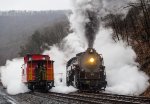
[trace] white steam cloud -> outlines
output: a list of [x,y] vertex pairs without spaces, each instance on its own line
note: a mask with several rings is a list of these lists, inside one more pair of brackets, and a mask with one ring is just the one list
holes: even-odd
[[97,37],[95,41],[95,48],[96,48],[98,52],[102,54],[104,58],[104,63],[106,67],[106,73],[108,85],[106,89],[106,91],[118,94],[131,95],[138,95],[145,91],[145,90],[148,86],[149,85],[148,80],[149,79],[147,75],[143,72],[139,70],[138,69],[138,65],[135,61],[136,57],[136,55],[132,48],[122,41],[120,41],[116,43],[112,40],[112,35],[111,37],[112,32],[110,28],[110,30],[102,28],[101,28]]
[[[148,79],[149,79],[147,75],[143,72],[138,69],[138,65],[135,61],[136,57],[136,55],[132,48],[132,47],[126,45],[126,43],[122,41],[120,41],[116,43],[112,40],[112,30],[110,29],[105,29],[102,27],[98,27],[100,28],[96,36],[96,41],[95,39],[94,47],[97,51],[98,52],[103,55],[104,59],[104,64],[106,67],[106,72],[108,85],[106,89],[106,92],[116,93],[117,94],[134,95],[138,95],[145,91],[148,86],[149,86]],[[74,57],[77,53],[82,52],[86,50],[88,46],[88,43],[85,36],[85,24],[88,20],[87,16],[86,18],[86,13],[84,13],[86,9],[91,9],[95,8],[92,6],[98,2],[100,2],[98,6],[101,10],[102,16],[104,12],[104,8],[109,5],[110,5],[112,6],[109,8],[114,8],[116,7],[114,2],[120,0],[102,0],[104,1],[96,0],[72,0],[73,6],[72,10],[73,14],[70,16],[71,28],[74,32],[65,37],[59,48],[57,45],[51,46],[51,50],[47,51],[46,51],[42,54],[48,54],[55,62],[54,61],[55,85],[56,87],[51,89],[52,92],[68,93],[77,90],[72,87],[67,87],[65,81],[66,83],[66,63],[70,58]],[[7,90],[9,94],[13,94],[22,93],[28,90],[26,88],[21,81],[21,66],[23,63],[23,59],[15,59],[11,61],[7,61],[6,65],[0,68],[2,76],[2,81],[4,86],[7,87]],[[60,78],[64,79],[62,80],[64,81],[60,82]],[[105,1],[110,1],[110,4],[107,2]],[[62,76],[59,74],[63,72]],[[123,0],[122,5],[125,0],[124,0]]]
[[21,66],[22,66],[24,62],[23,63],[23,58],[17,59],[18,58],[14,59],[11,61],[9,60],[7,61],[5,66],[0,67],[1,75],[1,80],[4,87],[7,88],[7,92],[10,94],[15,95],[15,94],[27,92],[28,90],[25,85],[21,82],[22,74],[21,76],[22,72]]

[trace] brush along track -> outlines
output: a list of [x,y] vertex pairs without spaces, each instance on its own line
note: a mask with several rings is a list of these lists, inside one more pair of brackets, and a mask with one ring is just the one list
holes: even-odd
[[125,96],[121,95],[117,95],[102,93],[97,94],[93,93],[75,93],[69,94],[53,93],[49,93],[45,94],[36,92],[33,94],[36,96],[42,96],[42,97],[51,99],[56,100],[62,103],[69,103],[73,104],[71,103],[78,104],[104,104],[104,103],[107,104],[150,104],[150,100],[149,98],[141,97]]

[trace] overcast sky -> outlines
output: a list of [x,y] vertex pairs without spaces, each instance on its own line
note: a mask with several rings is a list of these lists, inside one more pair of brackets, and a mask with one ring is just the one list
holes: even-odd
[[0,0],[0,11],[15,10],[37,10],[35,11],[42,10],[57,10],[70,9],[70,0]]

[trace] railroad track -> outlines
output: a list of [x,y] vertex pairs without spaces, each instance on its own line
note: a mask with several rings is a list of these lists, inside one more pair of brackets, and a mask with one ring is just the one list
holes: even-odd
[[[25,93],[17,95],[14,95],[10,96],[14,99],[15,99],[16,102],[14,103],[17,104],[60,104],[61,101],[61,104],[67,104],[67,103],[57,99],[53,97],[47,97],[45,92],[45,95],[44,93],[40,93],[36,92],[38,93]],[[17,101],[19,103],[16,103]]]
[[[34,92],[29,94],[31,94],[31,95],[44,98],[44,99],[48,99],[55,100],[57,102],[59,102],[59,104],[61,103],[62,104],[66,104],[70,102],[66,100],[65,100],[60,97],[54,96],[50,94],[52,93],[44,93]],[[54,103],[53,102],[53,104],[54,104]]]
[[132,96],[120,95],[116,94],[102,93],[89,93],[86,92],[77,94],[74,95],[82,96],[86,96],[91,97],[98,98],[106,100],[108,99],[118,103],[122,103],[135,104],[150,104],[150,98],[146,97]]
[[103,102],[91,100],[85,97],[85,98],[80,97],[80,96],[69,94],[55,93],[48,93],[46,94],[35,92],[34,95],[39,96],[43,96],[45,98],[53,99],[61,102],[59,103],[62,104],[60,103],[71,104],[102,104]]
[[48,93],[43,95],[43,93],[41,93],[35,92],[34,95],[38,96],[42,96],[42,97],[51,99],[56,100],[62,103],[69,104],[67,103],[76,104],[150,104],[150,98],[140,97],[128,96],[120,95],[116,95],[104,93],[97,93],[99,94],[91,93],[73,93],[69,94],[55,93]]

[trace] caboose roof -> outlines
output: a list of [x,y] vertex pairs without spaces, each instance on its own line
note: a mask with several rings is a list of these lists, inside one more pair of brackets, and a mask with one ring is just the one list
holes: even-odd
[[24,61],[26,64],[29,60],[31,57],[31,59],[36,61],[37,60],[50,60],[50,57],[48,55],[36,54],[28,54],[24,57]]

